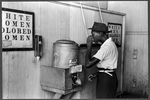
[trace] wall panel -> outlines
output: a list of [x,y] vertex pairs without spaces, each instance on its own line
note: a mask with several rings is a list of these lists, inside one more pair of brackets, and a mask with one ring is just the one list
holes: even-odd
[[[17,98],[19,99],[24,98],[28,99],[46,97],[50,98],[50,93],[45,93],[42,89],[41,91],[40,82],[40,62],[36,60],[36,59],[34,56],[34,52],[32,51],[12,51],[14,52],[9,51],[7,52],[3,52],[3,81],[4,79],[3,86],[3,97],[7,99],[12,98],[16,99]],[[35,34],[41,34],[40,31],[40,21],[42,21],[38,19],[40,19],[40,3],[26,2],[3,2],[2,5],[2,7],[15,9],[29,11],[33,11],[35,14]]]
[[3,93],[3,98],[8,98],[9,94],[8,96],[9,86],[9,80],[8,82],[9,78],[9,73],[8,75],[9,71],[9,62],[8,64],[9,60],[9,53],[2,53],[2,58],[3,56],[2,61],[2,65],[3,63],[2,70],[2,79],[3,85],[2,83]]
[[[125,13],[126,13],[126,25],[125,48],[125,52],[124,71],[124,91],[141,95],[148,95],[148,2],[146,1],[109,1],[108,4],[108,9],[110,10],[119,11]],[[135,48],[138,52],[137,53],[137,59],[133,59],[133,55]]]
[[[148,66],[147,68],[148,64],[148,40],[147,35],[135,35],[131,34],[133,35],[126,35],[126,39],[125,52],[125,56],[124,79],[124,91],[131,92],[131,93],[135,93],[143,95],[146,95],[148,91],[147,92],[148,88]],[[133,52],[134,54],[134,50],[137,50],[137,59],[132,58],[134,57]]]

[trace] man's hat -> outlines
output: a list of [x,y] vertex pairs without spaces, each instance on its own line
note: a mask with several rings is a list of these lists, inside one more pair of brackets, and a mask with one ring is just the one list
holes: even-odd
[[90,29],[93,31],[101,32],[105,32],[108,33],[112,31],[108,31],[108,27],[103,23],[94,22],[93,27],[91,28],[87,28]]

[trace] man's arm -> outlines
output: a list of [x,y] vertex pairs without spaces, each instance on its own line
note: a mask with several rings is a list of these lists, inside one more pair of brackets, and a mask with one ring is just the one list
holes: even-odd
[[93,42],[92,38],[93,40],[92,36],[89,36],[87,39],[87,50],[86,54],[85,63],[86,68],[90,68],[99,62],[100,60],[94,57],[92,58],[91,54],[92,46],[92,40]]

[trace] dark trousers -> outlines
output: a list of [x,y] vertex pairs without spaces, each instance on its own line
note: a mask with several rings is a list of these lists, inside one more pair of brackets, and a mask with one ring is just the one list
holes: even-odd
[[118,85],[118,80],[115,72],[109,72],[114,76],[111,76],[103,72],[98,72],[97,80],[96,93],[96,97],[97,99],[102,98],[115,98]]

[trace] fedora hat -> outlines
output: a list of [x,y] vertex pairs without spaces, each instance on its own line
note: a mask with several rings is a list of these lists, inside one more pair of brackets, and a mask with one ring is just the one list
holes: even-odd
[[95,22],[94,23],[92,28],[87,28],[93,31],[101,32],[105,32],[108,33],[112,31],[108,31],[108,27],[105,25],[107,24]]

